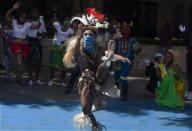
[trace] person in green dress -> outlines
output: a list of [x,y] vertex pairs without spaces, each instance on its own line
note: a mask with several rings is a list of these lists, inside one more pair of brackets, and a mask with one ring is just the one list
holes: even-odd
[[156,104],[160,106],[164,106],[172,108],[179,108],[183,109],[184,107],[184,102],[183,98],[184,94],[184,83],[182,74],[179,66],[175,60],[175,57],[174,57],[176,53],[174,51],[170,50],[168,50],[164,57],[164,61],[163,64],[159,65],[158,63],[155,63],[156,70],[156,74],[159,80],[161,80],[160,86],[158,87],[157,92],[157,96],[155,100]]
[[74,34],[74,30],[68,26],[66,21],[65,21],[61,24],[60,22],[56,21],[53,24],[54,27],[56,32],[53,40],[53,45],[51,47],[51,57],[49,66],[50,68],[50,79],[48,83],[49,86],[52,86],[54,84],[53,79],[54,75],[56,70],[58,70],[62,72],[61,75],[61,86],[65,87],[64,78],[66,70],[66,69],[63,62],[63,58],[66,47],[66,42],[70,36]]

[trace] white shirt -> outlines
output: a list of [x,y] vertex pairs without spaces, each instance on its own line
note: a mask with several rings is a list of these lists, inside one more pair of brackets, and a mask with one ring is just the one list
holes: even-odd
[[[38,37],[38,33],[37,35],[38,31],[39,33],[43,33],[46,32],[46,29],[44,21],[42,17],[43,16],[40,16],[40,20],[41,26],[37,29],[29,29],[28,37],[29,36],[30,37],[34,37],[34,38]],[[38,21],[32,21],[33,26],[34,25],[38,25]]]
[[17,38],[25,39],[29,31],[30,27],[32,23],[28,22],[26,22],[22,25],[19,25],[17,21],[18,20],[13,19],[12,26],[13,24],[13,36]]
[[74,30],[70,28],[67,28],[69,29],[65,32],[62,31],[62,27],[59,22],[54,22],[53,24],[57,32],[56,32],[53,40],[53,44],[56,43],[57,45],[61,45],[63,41],[66,41],[70,36],[70,35],[74,34]]

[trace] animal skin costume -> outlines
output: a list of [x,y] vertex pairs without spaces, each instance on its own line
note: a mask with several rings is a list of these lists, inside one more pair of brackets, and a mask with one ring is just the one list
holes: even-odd
[[[73,42],[73,39],[69,45],[68,45],[66,54],[64,56],[64,62],[66,66],[71,67],[75,65],[75,61],[74,58],[77,57],[77,60],[82,74],[79,80],[78,86],[81,96],[82,114],[79,114],[74,117],[74,120],[78,126],[79,127],[84,127],[88,122],[88,120],[91,124],[92,128],[97,130],[102,128],[101,124],[98,123],[95,118],[93,114],[94,111],[97,111],[105,108],[105,103],[101,98],[101,92],[100,92],[102,84],[105,82],[105,78],[107,78],[107,75],[109,71],[110,63],[116,59],[118,60],[118,55],[115,55],[114,52],[115,46],[115,42],[109,42],[107,55],[104,60],[104,62],[100,59],[102,59],[102,53],[100,53],[101,47],[99,47],[97,41],[96,43],[95,39],[97,35],[97,29],[100,28],[107,28],[108,24],[104,19],[104,15],[102,15],[96,12],[95,9],[88,8],[87,11],[88,14],[81,17],[74,17],[71,21],[78,20],[84,25],[83,33],[83,37],[81,37],[77,36]],[[90,31],[95,34],[93,34],[87,35],[85,31]]]

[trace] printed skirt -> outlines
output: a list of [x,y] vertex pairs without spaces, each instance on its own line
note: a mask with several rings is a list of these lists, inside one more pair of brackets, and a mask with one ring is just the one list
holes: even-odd
[[52,44],[51,51],[51,55],[49,67],[58,69],[59,70],[64,71],[65,69],[65,67],[63,61],[64,52],[66,48],[67,47],[60,46],[56,44],[54,44],[53,46]]
[[40,43],[39,39],[35,38],[29,38],[29,46],[30,48],[28,57],[27,62],[28,64],[33,65],[39,65],[39,67],[42,63],[42,45]]
[[10,47],[14,55],[15,55],[19,52],[21,52],[23,55],[25,60],[27,60],[28,55],[29,51],[29,45],[27,40],[25,39],[13,38],[10,42]]

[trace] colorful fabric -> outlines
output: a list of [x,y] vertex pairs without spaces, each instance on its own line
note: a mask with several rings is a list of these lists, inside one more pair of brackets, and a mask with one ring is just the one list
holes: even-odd
[[[131,62],[135,61],[134,60],[134,49],[133,49],[136,42],[137,41],[133,38],[129,41],[123,41],[119,38],[118,37],[115,41],[116,43],[116,47],[115,54],[117,54],[130,59]],[[120,80],[121,84],[121,85],[126,86],[128,86],[127,77],[129,73],[131,70],[132,66],[127,62],[122,62],[122,61],[120,62],[121,70],[116,70],[114,75],[115,81],[116,81]]]
[[122,40],[119,38],[118,37],[115,41],[116,43],[116,47],[115,54],[117,54],[130,59],[131,62],[135,61],[134,60],[134,48],[133,50],[135,43],[136,45],[136,39],[132,38],[130,41]]
[[162,81],[157,91],[157,96],[155,100],[157,104],[157,105],[161,106],[165,106],[173,108],[179,108],[183,109],[184,107],[184,102],[183,98],[184,92],[184,83],[182,73],[180,79],[181,80],[176,81],[175,78],[174,74],[175,70],[174,68],[175,64],[174,63],[170,69],[169,69],[167,73],[166,74],[165,67],[166,66],[162,65],[160,67],[162,79]]
[[51,57],[49,66],[52,68],[56,68],[56,69],[64,71],[65,69],[63,61],[64,52],[66,48],[65,46],[63,47],[56,44],[54,44],[53,46],[52,44],[51,51]]
[[89,36],[87,37],[83,35],[83,39],[84,49],[91,53],[93,53],[95,49],[95,36]]
[[28,43],[24,43],[20,44],[19,43],[15,43],[12,41],[10,41],[10,47],[14,55],[16,55],[16,53],[21,52],[23,55],[25,60],[27,60],[27,58],[29,51],[29,47]]
[[22,44],[28,43],[28,40],[26,39],[24,39],[13,37],[11,41],[15,43]]
[[30,47],[30,49],[28,57],[28,62],[26,63],[36,65],[41,65],[42,63],[42,46],[41,46],[39,41],[30,41],[30,45],[29,43]]
[[120,64],[122,68],[123,69],[115,71],[114,77],[116,82],[117,81],[120,80],[121,84],[124,86],[128,86],[127,77],[130,71],[131,71],[131,66],[127,63],[129,62],[121,62]]

